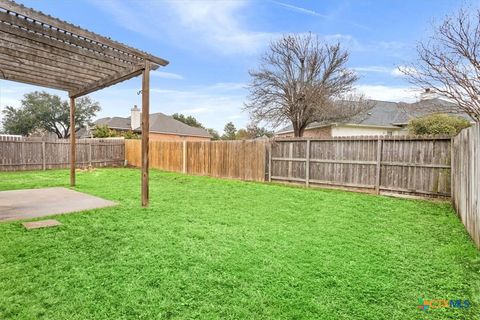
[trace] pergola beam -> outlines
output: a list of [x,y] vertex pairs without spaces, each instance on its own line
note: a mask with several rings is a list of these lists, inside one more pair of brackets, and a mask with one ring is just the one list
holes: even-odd
[[69,93],[70,97],[76,98],[107,87],[121,82],[142,74],[145,67],[141,65],[122,72],[119,72],[113,75],[100,80],[94,82],[75,91]]

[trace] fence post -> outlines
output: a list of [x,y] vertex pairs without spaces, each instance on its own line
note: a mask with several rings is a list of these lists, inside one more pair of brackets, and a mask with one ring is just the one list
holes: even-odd
[[381,171],[381,161],[382,155],[383,141],[380,136],[377,136],[377,150],[376,169],[376,175],[375,190],[376,194],[380,194]]
[[272,143],[274,142],[270,141],[269,140],[268,149],[268,181],[271,182],[272,180]]
[[182,142],[183,146],[183,150],[182,155],[183,159],[183,173],[187,173],[187,164],[186,159],[187,145],[187,141],[185,140]]
[[293,161],[291,160],[293,157],[293,146],[294,142],[290,142],[289,145],[289,153],[288,170],[288,176],[289,178],[292,177],[293,165]]
[[90,139],[88,144],[89,146],[89,150],[88,157],[89,167],[92,167],[92,146],[91,141]]
[[305,174],[306,187],[309,187],[310,171],[310,140],[309,138],[306,142],[306,176]]
[[46,148],[45,144],[46,144],[44,140],[42,143],[42,169],[45,170],[46,170],[46,153],[45,146]]

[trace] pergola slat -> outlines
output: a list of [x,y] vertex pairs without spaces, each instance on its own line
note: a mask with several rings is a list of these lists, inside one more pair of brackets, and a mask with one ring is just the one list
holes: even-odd
[[[142,194],[142,205],[148,206],[148,152],[149,134],[148,130],[149,106],[149,71],[167,65],[168,61],[112,40],[40,12],[8,0],[0,0],[0,77],[4,79],[61,90],[68,91],[70,98],[70,127],[75,129],[75,98],[79,97],[137,76],[143,73],[142,90]],[[75,150],[75,130],[71,130],[70,135],[70,177],[71,185],[75,186],[75,167],[76,161]]]
[[44,80],[43,79],[58,83],[62,86],[67,87],[76,88],[81,85],[81,81],[73,80],[67,80],[59,74],[57,75],[50,75],[40,72],[36,72],[29,70],[27,70],[20,68],[13,67],[9,65],[5,65],[1,60],[0,63],[0,70],[6,75],[14,75],[21,76],[27,74],[30,76],[34,77],[40,81]]
[[48,60],[52,63],[56,62],[66,65],[62,68],[66,68],[69,66],[76,66],[84,69],[84,73],[109,75],[113,71],[121,71],[126,68],[114,66],[105,67],[105,63],[97,64],[95,60],[89,59],[83,56],[73,54],[35,42],[9,35],[0,31],[0,45],[2,48],[12,50],[11,52],[15,51],[13,54],[17,53],[27,57],[24,59],[35,60],[42,57],[42,61],[37,61],[43,63],[44,59]]
[[42,82],[42,87],[44,87],[68,92],[75,89],[75,87],[69,86],[64,83],[59,83],[55,81],[52,81],[48,79],[42,79],[35,76],[29,76],[22,73],[21,75],[8,72],[9,71],[5,72],[0,69],[0,78],[11,81],[19,82],[32,85],[38,85],[39,82]]
[[15,15],[0,11],[0,21],[27,29],[47,36],[53,38],[60,40],[67,44],[71,44],[79,47],[96,52],[102,55],[123,61],[127,63],[136,64],[140,63],[143,61],[137,57],[135,57],[119,53],[111,48],[90,42],[82,40],[76,37],[73,37],[52,28],[43,26],[40,24],[33,21],[30,21]]
[[0,23],[0,31],[8,33],[23,38],[31,40],[51,46],[60,49],[80,55],[95,59],[95,60],[104,62],[106,67],[109,65],[115,65],[121,67],[126,67],[131,64],[106,57],[96,52],[83,49],[55,40],[46,37],[39,34],[36,34],[20,28],[2,23]]
[[31,9],[24,6],[8,0],[0,0],[0,7],[27,17],[33,20],[39,21],[44,23],[94,41],[111,47],[118,50],[144,59],[163,66],[167,66],[168,61],[154,56],[142,51],[117,42],[74,25]]
[[[31,74],[36,74],[40,73],[48,77],[54,77],[62,73],[61,69],[33,62],[28,61],[26,62],[12,56],[6,56],[0,52],[0,64],[6,68],[11,68],[15,67],[15,70]],[[87,76],[80,74],[76,75],[68,73],[70,74],[63,74],[62,78],[76,83],[81,86],[86,82],[96,81],[99,79],[91,76]]]

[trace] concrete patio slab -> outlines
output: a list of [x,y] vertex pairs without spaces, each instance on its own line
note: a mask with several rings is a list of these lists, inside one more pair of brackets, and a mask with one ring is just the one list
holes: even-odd
[[19,190],[4,191],[0,192],[0,222],[33,218],[58,214],[62,214],[100,208],[113,206],[117,203],[62,187],[50,188]]
[[25,222],[21,224],[28,230],[32,229],[45,228],[57,226],[62,224],[58,221],[53,219],[47,219],[49,220],[44,220],[29,222]]

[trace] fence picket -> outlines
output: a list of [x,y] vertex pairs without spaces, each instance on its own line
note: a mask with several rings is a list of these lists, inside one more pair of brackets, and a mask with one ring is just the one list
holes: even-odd
[[[68,142],[62,140],[50,141],[31,141],[23,139],[15,139],[5,138],[0,140],[0,171],[42,170],[61,168],[68,168],[70,155],[69,150],[70,146]],[[79,139],[76,144],[77,162],[77,167],[85,167],[89,165],[96,167],[105,166],[123,166],[125,155],[124,139]],[[93,150],[89,151],[88,146],[90,145]]]

